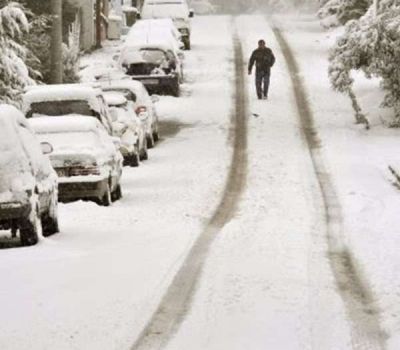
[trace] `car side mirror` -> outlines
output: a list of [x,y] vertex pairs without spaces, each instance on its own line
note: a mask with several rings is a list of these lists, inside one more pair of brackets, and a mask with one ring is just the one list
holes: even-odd
[[118,137],[112,136],[114,137],[111,137],[113,143],[116,149],[119,150],[121,147],[121,139]]
[[194,10],[192,9],[190,9],[189,14],[189,18],[193,18],[194,16]]
[[112,122],[114,122],[118,121],[118,113],[116,109],[114,108],[110,108],[110,114]]
[[53,147],[50,143],[46,142],[41,142],[43,143],[40,143],[42,153],[45,155],[47,155],[53,152]]
[[141,14],[138,12],[136,15],[136,19],[140,20],[141,18]]
[[118,62],[119,62],[120,54],[116,54],[112,56],[113,61]]
[[160,97],[157,95],[151,95],[151,99],[153,103],[156,103],[160,101]]

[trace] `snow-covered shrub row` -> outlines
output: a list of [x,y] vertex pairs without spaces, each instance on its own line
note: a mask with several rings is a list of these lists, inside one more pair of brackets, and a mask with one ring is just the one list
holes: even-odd
[[355,69],[364,72],[367,78],[376,77],[381,78],[381,86],[385,94],[382,106],[393,108],[395,113],[392,126],[400,126],[400,7],[400,0],[381,0],[377,13],[372,5],[364,16],[359,19],[350,21],[346,24],[344,34],[339,38],[330,55],[330,62],[329,73],[332,85],[337,90],[344,93],[348,93],[352,100],[356,115],[357,122],[366,122],[364,118],[352,90],[353,80],[350,73]]

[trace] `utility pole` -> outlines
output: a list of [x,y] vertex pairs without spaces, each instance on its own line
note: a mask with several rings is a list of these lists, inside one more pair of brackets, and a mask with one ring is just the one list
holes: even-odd
[[102,39],[102,32],[101,28],[102,18],[102,0],[96,0],[96,47],[97,49],[102,47],[101,43]]
[[52,27],[51,34],[51,54],[51,84],[58,84],[62,83],[63,77],[62,47],[62,0],[51,0]]

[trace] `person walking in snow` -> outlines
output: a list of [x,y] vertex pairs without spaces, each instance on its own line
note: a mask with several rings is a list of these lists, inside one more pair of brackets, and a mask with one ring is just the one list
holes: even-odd
[[256,67],[255,81],[257,94],[258,99],[267,99],[269,89],[271,68],[275,62],[275,57],[271,49],[267,47],[264,40],[258,40],[258,49],[254,50],[250,58],[248,66],[248,74],[251,75],[254,63]]

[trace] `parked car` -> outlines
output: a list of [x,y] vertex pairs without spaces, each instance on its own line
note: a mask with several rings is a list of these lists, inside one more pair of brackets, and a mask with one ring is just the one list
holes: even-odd
[[182,40],[185,46],[185,50],[190,50],[191,46],[191,30],[190,19],[194,14],[193,10],[190,10],[186,1],[187,0],[146,0],[143,5],[141,11],[140,17],[143,19],[147,19],[170,18],[173,20],[175,25],[180,32],[182,36]]
[[23,110],[27,118],[47,116],[59,116],[72,115],[91,116],[97,118],[103,125],[111,136],[112,134],[112,120],[100,89],[95,89],[89,86],[80,84],[61,84],[59,85],[43,85],[30,88],[23,96]]
[[150,96],[147,91],[144,85],[139,81],[128,79],[121,79],[119,80],[100,80],[99,82],[101,89],[105,92],[113,91],[122,93],[128,101],[130,101],[135,107],[136,113],[142,122],[144,124],[148,148],[152,148],[159,139],[159,120],[155,104],[159,99],[157,95]]
[[135,111],[135,106],[132,102],[127,100],[121,92],[106,92],[104,95],[113,117],[113,125],[115,136],[118,136],[121,140],[121,152],[124,157],[125,163],[132,166],[138,166],[140,160],[148,160],[148,155],[145,128]]
[[209,0],[191,0],[190,5],[193,10],[195,14],[204,15],[206,15],[215,14],[217,9],[216,8]]
[[131,28],[124,42],[129,45],[148,44],[169,44],[176,54],[183,58],[183,53],[181,50],[185,48],[182,38],[181,33],[178,31],[170,18],[164,19],[154,19],[142,20],[138,22],[133,26]]
[[120,199],[122,195],[120,181],[122,173],[123,159],[119,149],[119,140],[111,137],[100,122],[96,118],[78,115],[69,116],[33,118],[29,120],[39,139],[52,145],[53,151],[50,156],[51,163],[59,178],[59,199],[62,203],[77,200],[92,200],[100,205],[109,206],[111,202]]
[[0,229],[12,231],[13,235],[19,234],[22,245],[27,246],[37,244],[41,231],[44,236],[48,236],[59,231],[57,214],[58,206],[57,196],[58,192],[57,176],[50,164],[49,157],[42,152],[49,153],[53,150],[49,144],[40,144],[33,131],[22,113],[14,107],[7,105],[0,105]]
[[175,96],[180,96],[180,83],[182,80],[182,69],[180,60],[168,46],[159,44],[145,44],[136,46],[125,46],[121,52],[119,61],[121,66],[125,69],[127,75],[129,75],[134,79],[142,82],[150,93],[169,94]]
[[138,37],[140,40],[140,36],[145,37],[151,37],[155,36],[161,32],[165,36],[169,37],[175,41],[175,47],[180,50],[180,49],[184,49],[184,44],[182,40],[182,36],[178,29],[176,28],[172,19],[170,18],[162,18],[158,19],[145,19],[138,21],[133,25],[129,31],[125,41],[135,45],[134,39],[135,41]]

